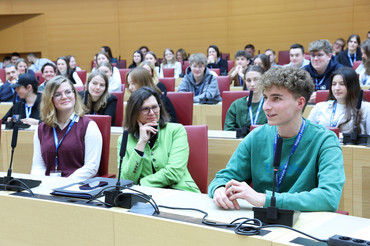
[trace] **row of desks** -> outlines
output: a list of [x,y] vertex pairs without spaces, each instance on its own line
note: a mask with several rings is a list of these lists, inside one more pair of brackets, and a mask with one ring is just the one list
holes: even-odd
[[[64,199],[65,202],[37,199],[10,195],[11,192],[0,191],[0,198],[1,208],[0,215],[4,223],[0,225],[1,234],[0,245],[35,245],[39,246],[48,245],[137,245],[204,245],[208,243],[215,245],[248,245],[263,246],[300,245],[292,242],[300,238],[308,239],[296,232],[280,228],[265,228],[261,235],[253,236],[243,236],[235,234],[231,229],[217,228],[200,224],[203,214],[192,211],[185,211],[160,208],[161,216],[148,216],[131,213],[122,208],[106,208],[102,206],[87,206],[70,199]],[[368,219],[325,212],[302,213],[293,228],[325,240],[336,234],[367,240],[370,240],[370,220]],[[202,209],[209,214],[208,220],[227,223],[237,218],[244,217],[253,218],[252,206],[245,201],[240,201],[241,210],[225,210],[218,208],[206,194],[199,194],[176,190],[134,186],[134,188],[151,195],[158,205],[177,207],[184,207]],[[44,177],[40,186],[33,189],[34,194],[48,195],[53,188],[60,187],[72,182],[74,180],[52,177]],[[36,179],[40,177],[30,177],[30,175],[14,174],[15,177]],[[317,245],[315,241],[310,241],[313,245]],[[2,177],[6,173],[0,173]],[[307,245],[307,241],[302,244]]]
[[[342,146],[346,179],[339,209],[347,211],[352,215],[363,217],[370,218],[370,197],[367,195],[370,194],[370,164],[369,160],[370,154],[370,148],[358,146]],[[217,172],[225,167],[229,159],[241,140],[234,138],[236,132],[230,132],[209,130],[208,135],[208,185],[211,181]],[[34,130],[24,130],[19,132],[18,143],[14,156],[13,171],[20,173],[29,173],[31,169],[33,150],[33,140]],[[10,160],[12,131],[3,130],[1,134],[0,171],[7,171]],[[116,127],[112,127],[110,145],[109,173],[113,174],[117,174],[117,140],[122,132],[122,128]]]

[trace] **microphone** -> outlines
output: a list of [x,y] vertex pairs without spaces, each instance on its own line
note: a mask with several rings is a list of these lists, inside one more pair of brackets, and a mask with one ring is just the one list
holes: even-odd
[[275,151],[273,163],[274,170],[273,179],[273,191],[272,193],[270,207],[265,208],[257,207],[253,207],[254,214],[254,218],[261,220],[265,224],[279,224],[288,226],[292,227],[298,218],[300,213],[299,211],[284,209],[280,209],[276,207],[276,200],[275,193],[277,173],[278,169],[280,165],[282,150],[283,140],[281,137],[277,137],[277,142],[275,147]]
[[363,90],[360,90],[356,107],[355,117],[354,121],[353,130],[351,133],[343,133],[343,144],[347,144],[364,145],[370,145],[370,136],[365,134],[359,134],[358,131],[359,131],[358,126],[359,115],[362,103],[363,97]]
[[[3,177],[0,178],[0,189],[4,189],[19,191],[26,188],[27,189],[33,188],[38,186],[38,185],[42,182],[38,180],[18,179],[14,178],[10,175],[12,175],[12,168],[14,152],[15,148],[16,148],[18,136],[18,132],[19,128],[17,124],[15,124],[13,128],[13,131],[11,145],[12,150],[11,151],[11,156],[9,168],[7,174],[7,176]],[[10,185],[12,186],[7,186]]]
[[247,111],[245,121],[245,123],[243,127],[239,128],[236,129],[236,138],[244,138],[249,132],[249,127],[248,129],[247,124],[249,113],[249,109],[251,105],[253,97],[253,92],[254,91],[250,90],[250,93],[248,97],[247,106]]
[[89,93],[87,89],[84,94],[84,104],[87,105],[88,97]]
[[120,182],[121,177],[121,173],[123,158],[125,156],[128,138],[128,131],[126,130],[125,129],[122,136],[120,152],[119,153],[120,159],[118,171],[118,177],[116,185],[116,187],[112,189],[108,190],[104,192],[105,198],[105,203],[109,204],[112,206],[116,206],[115,201],[118,195],[119,196],[121,194],[120,187],[121,183]]

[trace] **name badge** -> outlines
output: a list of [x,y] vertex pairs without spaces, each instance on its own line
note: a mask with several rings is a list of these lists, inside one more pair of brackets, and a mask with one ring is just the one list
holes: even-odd
[[50,176],[53,177],[61,177],[62,171],[60,170],[52,170],[54,171],[50,171]]

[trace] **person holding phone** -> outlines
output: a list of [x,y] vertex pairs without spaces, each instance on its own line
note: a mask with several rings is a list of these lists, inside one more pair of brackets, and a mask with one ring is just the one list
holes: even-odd
[[[145,86],[132,93],[127,103],[124,124],[124,128],[129,132],[127,143],[126,152],[122,164],[121,178],[131,180],[136,184],[145,186],[170,188],[194,192],[200,192],[200,191],[190,174],[187,168],[189,153],[189,148],[186,131],[183,125],[175,123],[169,123],[167,113],[164,109],[159,93],[153,89]],[[118,138],[117,153],[119,153],[121,148],[122,136]],[[118,155],[118,165],[120,158]]]

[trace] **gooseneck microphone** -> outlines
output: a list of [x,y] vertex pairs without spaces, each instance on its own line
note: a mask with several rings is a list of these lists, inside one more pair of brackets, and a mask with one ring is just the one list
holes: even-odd
[[359,113],[361,108],[363,96],[363,90],[360,90],[360,91],[356,107],[356,112],[354,124],[353,131],[351,135],[351,139],[352,141],[356,141],[358,137],[358,123]]
[[13,131],[11,145],[11,156],[10,165],[7,173],[6,182],[9,182],[11,179],[12,169],[13,157],[15,148],[16,148],[18,136],[18,130],[19,130],[17,125],[16,124],[13,128]]
[[271,207],[276,207],[276,199],[275,194],[277,175],[278,169],[280,165],[281,159],[282,150],[283,140],[280,136],[279,138],[278,136],[275,151],[274,160],[273,164],[274,170],[273,189],[273,191],[271,199]]

